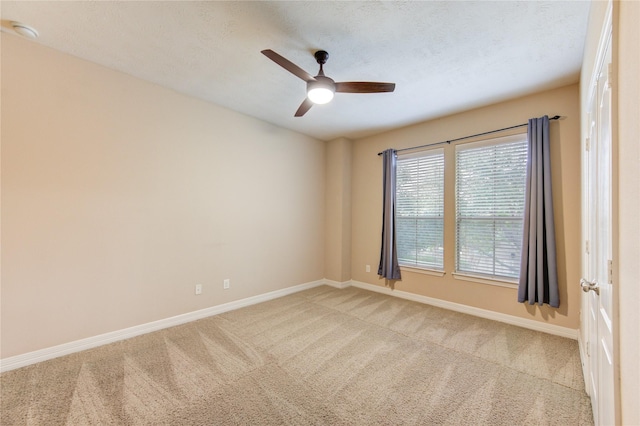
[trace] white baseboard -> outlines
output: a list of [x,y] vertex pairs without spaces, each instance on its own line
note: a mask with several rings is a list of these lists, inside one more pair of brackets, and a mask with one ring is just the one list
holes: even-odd
[[438,307],[483,318],[497,321],[533,330],[573,339],[578,339],[579,330],[533,320],[514,316],[465,305],[398,290],[393,290],[389,288],[352,280],[350,284],[355,287],[401,298]]
[[183,314],[160,320],[75,341],[7,358],[0,360],[0,373],[81,351],[148,333],[171,327],[248,306],[271,300],[325,284],[332,285],[325,279],[294,286],[208,308]]

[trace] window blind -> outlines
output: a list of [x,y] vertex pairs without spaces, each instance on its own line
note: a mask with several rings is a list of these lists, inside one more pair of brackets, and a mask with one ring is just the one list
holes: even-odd
[[444,149],[435,149],[430,151],[399,158],[397,164],[396,197],[396,242],[399,264],[405,266],[443,270],[443,230],[444,198]]
[[515,136],[456,146],[456,272],[477,274],[498,277],[517,278],[519,274],[522,243],[527,155],[526,135]]

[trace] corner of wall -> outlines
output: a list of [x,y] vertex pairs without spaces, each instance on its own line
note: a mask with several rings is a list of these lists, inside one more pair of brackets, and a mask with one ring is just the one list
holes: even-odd
[[336,282],[345,282],[351,279],[351,174],[352,152],[352,141],[345,138],[338,138],[328,142],[325,167],[325,247],[325,277]]

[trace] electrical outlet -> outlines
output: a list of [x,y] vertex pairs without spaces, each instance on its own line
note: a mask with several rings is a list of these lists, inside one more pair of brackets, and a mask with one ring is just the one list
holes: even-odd
[[367,273],[368,272],[371,272],[371,268],[370,265],[366,265],[365,269]]
[[230,279],[225,279],[223,283],[223,287],[224,289],[228,289],[230,286]]
[[196,284],[195,287],[195,294],[198,295],[202,294],[202,285],[200,284]]

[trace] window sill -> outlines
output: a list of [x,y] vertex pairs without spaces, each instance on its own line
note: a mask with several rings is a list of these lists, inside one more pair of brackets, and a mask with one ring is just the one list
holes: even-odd
[[475,282],[484,284],[517,289],[518,285],[518,280],[505,278],[492,278],[488,277],[456,272],[452,274],[456,280],[461,280]]
[[422,274],[427,275],[442,277],[445,275],[445,272],[440,270],[428,269],[419,268],[400,265],[401,272],[402,271],[404,271],[418,273]]

